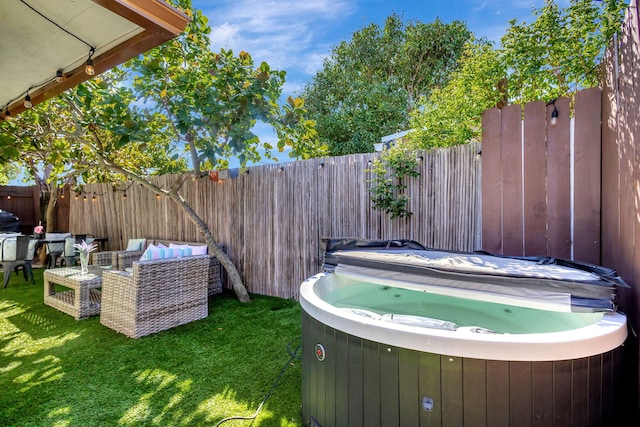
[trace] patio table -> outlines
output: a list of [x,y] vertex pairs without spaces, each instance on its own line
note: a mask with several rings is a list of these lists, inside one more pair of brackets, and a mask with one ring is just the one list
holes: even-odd
[[[44,279],[44,303],[49,306],[55,308],[72,316],[77,320],[100,314],[101,296],[100,289],[102,285],[102,268],[93,266],[89,266],[89,271],[86,273],[81,273],[80,267],[70,267],[50,269],[45,270],[43,275]],[[57,291],[55,285],[59,285],[69,290]]]

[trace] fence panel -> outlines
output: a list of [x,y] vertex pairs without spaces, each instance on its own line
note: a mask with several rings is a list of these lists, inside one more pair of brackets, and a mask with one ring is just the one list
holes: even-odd
[[[480,182],[479,142],[450,148],[421,152],[420,177],[408,179],[407,193],[411,198],[412,217],[391,220],[388,215],[372,209],[369,197],[370,162],[378,158],[381,153],[372,153],[252,167],[247,174],[237,174],[233,170],[229,179],[216,182],[206,177],[183,182],[180,192],[194,210],[208,225],[215,240],[223,245],[238,269],[249,292],[297,299],[299,285],[304,279],[318,272],[321,261],[319,244],[322,237],[353,237],[367,239],[412,239],[431,247],[466,251],[480,248],[478,237]],[[110,184],[85,185],[86,202],[81,196],[71,202],[69,231],[73,233],[91,233],[109,238],[111,248],[123,248],[129,238],[144,237],[151,239],[203,241],[203,237],[175,203],[165,197],[159,197],[139,184],[119,183],[114,190]],[[170,185],[176,176],[152,178],[165,186]]]
[[[505,108],[488,110],[483,116],[482,233],[484,250],[507,255],[544,255],[574,259],[599,264],[600,206],[600,175],[599,171],[600,141],[599,123],[600,111],[600,90],[596,88],[580,92],[575,96],[574,126],[571,122],[570,99],[560,98],[546,105],[539,101],[524,105],[524,117],[519,106],[512,105]],[[550,119],[555,108],[558,112],[558,123],[551,126]]]

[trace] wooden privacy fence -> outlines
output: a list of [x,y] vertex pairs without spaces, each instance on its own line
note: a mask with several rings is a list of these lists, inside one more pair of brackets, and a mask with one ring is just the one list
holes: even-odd
[[[216,241],[223,245],[240,272],[249,292],[296,299],[301,281],[320,271],[320,238],[325,237],[354,237],[368,239],[412,239],[431,247],[455,250],[478,250],[480,162],[479,143],[422,152],[421,177],[409,179],[407,192],[411,197],[409,209],[414,213],[410,218],[390,220],[388,215],[372,209],[369,197],[370,161],[378,158],[379,153],[353,155],[254,167],[248,173],[216,183],[206,178],[185,182],[180,191],[189,204],[208,225]],[[203,241],[197,230],[176,204],[149,191],[138,184],[122,183],[114,188],[105,184],[88,185],[83,189],[86,197],[72,198],[70,209],[70,232],[75,233],[91,233],[109,238],[111,248],[122,248],[128,239],[140,237],[192,241]],[[174,176],[162,176],[153,180],[166,187],[173,182]]]
[[40,192],[36,186],[31,186],[27,187],[21,186],[4,186],[0,188],[0,209],[10,212],[19,217],[21,222],[20,231],[24,233],[32,233],[33,229],[41,219],[40,204]]
[[[482,153],[483,163],[482,186],[482,246],[485,251],[510,255],[545,255],[600,264],[601,158],[601,91],[597,87],[576,93],[572,113],[569,99],[563,98],[548,105],[541,101],[525,104],[524,109],[519,105],[510,105],[501,110],[495,108],[484,112],[482,120]],[[558,112],[558,125],[549,125],[554,107]]]

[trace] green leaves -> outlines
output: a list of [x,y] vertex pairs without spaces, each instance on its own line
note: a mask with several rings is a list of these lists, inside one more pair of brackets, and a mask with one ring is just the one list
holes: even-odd
[[439,20],[426,24],[418,22],[404,23],[401,16],[394,14],[387,18],[384,27],[372,24],[353,34],[352,40],[340,43],[333,49],[331,57],[324,62],[323,68],[305,88],[302,96],[305,100],[311,117],[317,121],[318,131],[321,140],[330,147],[332,156],[373,151],[373,146],[381,137],[407,128],[409,119],[408,113],[420,97],[428,95],[434,87],[445,84],[470,33],[465,24],[458,21],[446,24]]
[[406,181],[409,178],[421,176],[417,168],[419,163],[415,152],[405,150],[394,147],[384,151],[380,159],[373,162],[369,171],[374,174],[374,179],[367,181],[373,184],[370,188],[370,198],[373,203],[373,209],[381,210],[390,215],[392,219],[410,217],[412,214],[408,206],[410,198],[403,192],[407,188]]
[[530,24],[513,21],[501,41],[502,45],[501,56],[505,67],[510,70],[509,83],[510,98],[515,102],[522,103],[539,99],[546,100],[570,95],[578,90],[596,86],[598,82],[597,67],[605,49],[615,32],[619,30],[626,4],[621,1],[611,0],[604,2],[595,2],[588,0],[572,0],[566,8],[560,8],[554,1],[546,0],[542,8],[534,10],[535,20]]

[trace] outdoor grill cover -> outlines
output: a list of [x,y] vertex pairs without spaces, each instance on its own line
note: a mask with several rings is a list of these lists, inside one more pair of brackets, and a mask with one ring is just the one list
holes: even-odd
[[13,232],[18,232],[20,228],[21,223],[18,217],[11,212],[5,211],[0,209],[0,232],[12,231]]

